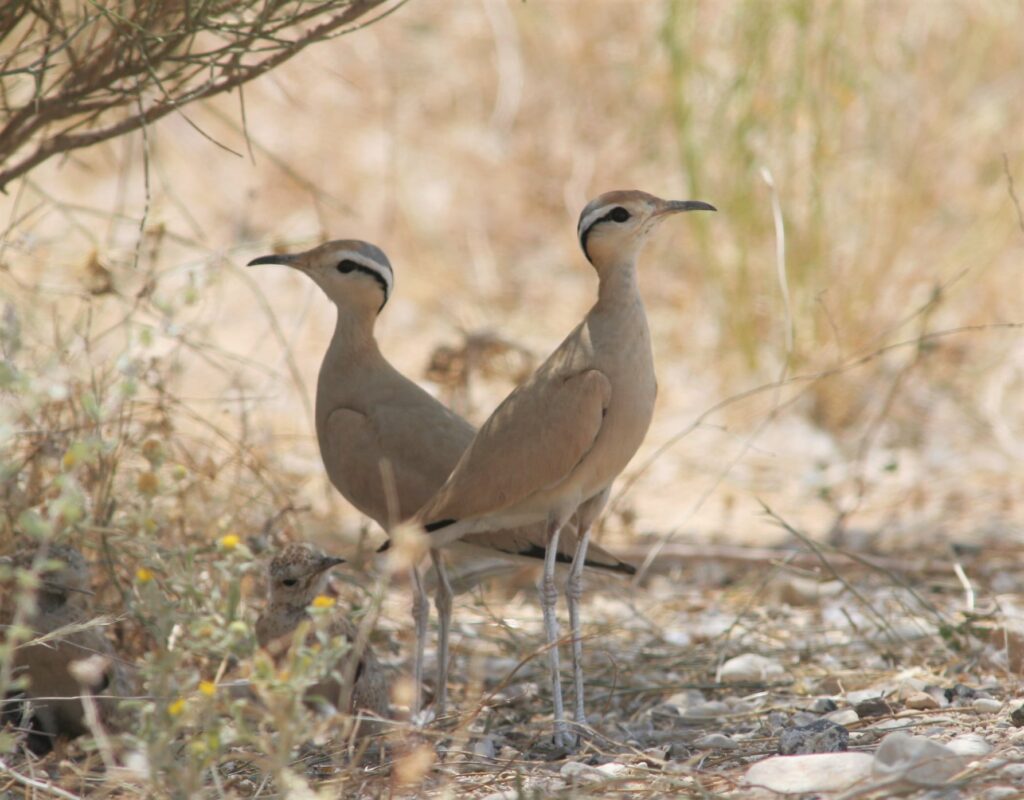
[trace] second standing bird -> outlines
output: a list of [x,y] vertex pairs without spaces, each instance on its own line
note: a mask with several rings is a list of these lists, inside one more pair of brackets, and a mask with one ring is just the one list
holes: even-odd
[[547,531],[547,554],[541,596],[549,645],[556,743],[567,744],[560,685],[554,568],[561,530],[579,509],[581,533],[566,592],[572,629],[577,723],[585,723],[578,605],[581,592],[580,567],[587,555],[590,524],[602,510],[612,483],[639,448],[653,416],[656,387],[649,330],[638,286],[636,263],[640,249],[652,229],[669,215],[690,210],[715,210],[713,206],[699,201],[667,201],[639,191],[614,191],[599,196],[582,210],[577,230],[580,246],[599,277],[598,300],[583,320],[525,383],[516,388],[486,421],[442,488],[415,516],[429,534],[431,548],[442,548],[466,535],[543,522]]

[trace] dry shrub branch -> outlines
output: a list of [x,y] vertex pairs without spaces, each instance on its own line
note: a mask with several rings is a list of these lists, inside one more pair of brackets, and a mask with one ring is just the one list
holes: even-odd
[[250,0],[239,2],[170,2],[166,0],[77,3],[14,1],[0,11],[0,114],[6,120],[0,130],[0,189],[51,157],[102,142],[139,129],[194,101],[233,91],[291,58],[309,45],[365,27],[401,5],[367,19],[385,0],[328,0],[317,3]]

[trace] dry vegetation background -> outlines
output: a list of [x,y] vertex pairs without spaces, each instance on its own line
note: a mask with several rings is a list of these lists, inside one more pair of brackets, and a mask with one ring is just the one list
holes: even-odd
[[[72,791],[266,797],[309,779],[342,794],[509,790],[547,774],[521,740],[491,740],[545,712],[545,698],[473,715],[490,675],[507,672],[541,640],[531,590],[469,596],[457,609],[455,694],[467,716],[444,768],[408,759],[401,769],[311,771],[270,718],[232,722],[228,698],[197,695],[198,681],[228,676],[229,656],[249,662],[261,551],[274,541],[307,537],[348,555],[371,529],[331,490],[318,460],[310,406],[334,311],[311,283],[282,268],[244,269],[250,257],[336,238],[362,238],[382,246],[396,268],[396,291],[377,327],[382,349],[403,372],[426,382],[479,423],[509,389],[526,352],[542,357],[592,303],[596,285],[574,239],[578,211],[596,193],[619,187],[715,203],[720,213],[673,220],[645,250],[640,269],[655,345],[661,395],[653,426],[605,522],[600,541],[640,562],[663,543],[649,580],[588,607],[600,722],[609,759],[648,752],[639,783],[539,784],[541,793],[728,792],[745,762],[662,752],[615,727],[646,720],[672,694],[693,685],[716,697],[715,666],[746,649],[773,653],[796,671],[793,698],[830,694],[817,682],[846,674],[845,689],[873,686],[909,669],[926,684],[970,683],[1011,700],[1022,655],[991,647],[988,634],[1020,626],[1019,554],[1024,476],[1023,217],[1012,186],[1024,187],[1024,16],[1013,3],[526,2],[414,0],[371,27],[313,47],[244,88],[244,123],[238,92],[188,106],[141,131],[49,161],[9,185],[1,201],[3,513],[0,552],[25,535],[70,537],[95,564],[99,606],[118,620],[110,629],[127,661],[144,663],[143,723],[113,756],[127,768],[105,783],[97,758],[17,767]],[[809,606],[772,588],[799,567],[801,578],[830,578],[833,565],[846,582],[833,606]],[[391,592],[379,623],[395,666],[409,653],[406,596]],[[809,550],[780,520],[815,539],[883,557],[900,575]],[[876,642],[884,621],[906,614],[921,635]],[[374,609],[370,584],[354,574],[343,591],[361,612]],[[780,697],[770,687],[737,712],[732,717],[753,720]],[[509,683],[542,682],[543,660],[534,658]],[[969,609],[952,564],[964,560],[975,605]],[[780,281],[776,202],[784,222],[785,281]],[[286,692],[272,676],[255,674],[263,692]],[[228,552],[216,542],[234,533],[245,545]],[[184,697],[187,712],[168,716],[168,706]],[[773,748],[756,736],[749,757]]]

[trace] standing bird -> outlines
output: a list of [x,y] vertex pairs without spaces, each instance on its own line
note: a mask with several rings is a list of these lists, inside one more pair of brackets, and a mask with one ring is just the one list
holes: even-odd
[[[271,559],[267,570],[268,602],[256,622],[256,633],[258,644],[277,658],[288,652],[295,631],[301,623],[311,619],[307,608],[325,591],[328,570],[344,561],[339,558],[328,556],[310,545],[293,543],[288,545]],[[330,621],[329,632],[333,637],[345,639],[351,646],[336,667],[344,682],[328,677],[308,689],[306,693],[307,703],[315,708],[318,699],[355,716],[367,711],[380,718],[387,718],[389,711],[389,689],[387,680],[372,652],[366,646],[357,651],[356,630],[345,616],[335,612]],[[373,732],[372,727],[361,726],[360,732]]]
[[431,547],[440,549],[467,535],[539,523],[545,524],[547,557],[540,591],[550,652],[556,743],[567,744],[560,685],[554,568],[561,530],[578,510],[580,536],[566,591],[572,629],[577,723],[585,723],[578,606],[581,592],[580,568],[587,555],[589,526],[602,510],[613,482],[641,445],[653,415],[656,387],[649,330],[638,286],[636,262],[641,247],[653,228],[671,213],[715,208],[700,201],[667,201],[639,191],[614,191],[599,196],[584,208],[577,227],[580,246],[599,277],[598,299],[587,315],[529,379],[511,393],[484,424],[441,489],[415,516],[428,533]]
[[[57,738],[74,738],[91,732],[82,698],[87,694],[95,698],[98,722],[117,725],[116,698],[130,694],[129,681],[109,642],[100,629],[94,627],[60,633],[60,629],[85,623],[94,618],[90,573],[87,562],[78,550],[68,545],[48,544],[37,550],[18,553],[9,561],[17,568],[38,571],[40,575],[32,612],[25,621],[34,638],[16,648],[13,657],[13,676],[27,678],[25,697],[31,704],[30,732],[26,742],[30,750],[40,755],[50,751]],[[5,590],[0,616],[0,624],[9,625],[14,620],[16,593]],[[4,716],[9,719],[17,715],[6,709]]]
[[[291,267],[309,276],[337,307],[337,325],[318,374],[315,420],[320,452],[331,482],[348,501],[387,531],[396,523],[409,518],[439,489],[475,435],[474,428],[397,370],[383,356],[374,337],[375,320],[391,295],[395,276],[388,258],[376,245],[356,240],[331,241],[303,253],[262,256],[248,265],[278,264]],[[465,590],[481,579],[507,569],[510,562],[525,560],[535,564],[545,557],[545,531],[542,525],[468,537],[445,552],[449,562],[466,577],[455,588]],[[439,617],[437,715],[444,715],[446,703],[449,635],[453,590],[439,553],[431,552],[438,579],[435,600]],[[413,569],[414,615],[417,641],[413,673],[415,687],[414,714],[420,709],[423,658],[428,609],[420,573]],[[597,547],[592,548],[585,565],[632,575],[636,569]],[[570,561],[575,547],[575,532],[567,529],[566,542],[553,556],[563,563]]]

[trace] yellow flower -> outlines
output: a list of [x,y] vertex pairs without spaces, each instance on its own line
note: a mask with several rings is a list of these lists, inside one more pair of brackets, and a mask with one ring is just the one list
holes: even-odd
[[70,470],[75,466],[78,461],[78,457],[73,450],[68,450],[64,455],[62,461],[62,465],[65,470]]
[[176,717],[182,713],[185,707],[185,698],[179,698],[179,699],[170,704],[167,709],[169,716]]
[[212,697],[216,692],[216,684],[210,681],[204,680],[200,682],[198,687],[201,694],[205,695],[207,697]]
[[315,608],[323,609],[324,608],[330,608],[334,606],[336,601],[333,597],[322,595],[318,595],[313,600],[311,605]]
[[219,546],[223,549],[228,551],[233,550],[242,542],[238,535],[232,533],[221,537],[218,541]]
[[135,575],[136,579],[139,583],[146,583],[154,579],[154,573],[146,567],[139,567],[136,571]]

